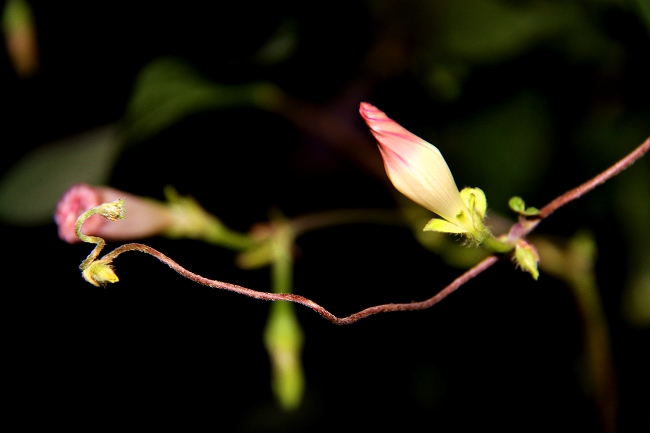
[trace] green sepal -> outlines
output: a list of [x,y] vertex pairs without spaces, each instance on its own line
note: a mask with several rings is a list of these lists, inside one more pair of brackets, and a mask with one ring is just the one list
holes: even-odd
[[462,199],[466,204],[470,210],[474,213],[478,214],[481,220],[485,218],[485,216],[487,209],[487,200],[484,192],[479,188],[472,188],[466,187],[460,191],[460,195]]
[[515,212],[523,216],[533,216],[539,214],[539,209],[534,207],[530,207],[526,208],[524,200],[521,197],[515,196],[509,200],[508,204],[511,209]]
[[467,233],[467,230],[453,224],[443,219],[433,218],[427,223],[423,229],[423,231],[432,231],[439,232],[456,234]]

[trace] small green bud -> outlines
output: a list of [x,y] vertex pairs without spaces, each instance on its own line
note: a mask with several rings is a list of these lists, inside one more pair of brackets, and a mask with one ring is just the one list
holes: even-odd
[[107,203],[104,203],[98,207],[98,214],[109,220],[114,221],[125,218],[125,212],[124,199],[120,199],[115,201]]
[[301,358],[301,354],[304,342],[303,332],[297,319],[294,307],[291,303],[277,302],[272,304],[272,306],[264,332],[264,343],[270,358],[272,370],[272,389],[281,406],[286,410],[295,410],[300,404],[304,395],[305,381]]
[[97,287],[104,286],[108,283],[114,283],[119,281],[119,279],[115,273],[112,266],[109,261],[103,260],[98,260],[91,263],[87,268],[83,270],[82,275],[85,280]]
[[519,240],[515,247],[515,254],[513,258],[518,267],[519,267],[524,271],[530,273],[535,280],[537,280],[539,276],[538,266],[539,256],[534,246],[523,240]]
[[487,200],[484,192],[479,188],[472,188],[466,187],[460,191],[460,195],[463,200],[467,205],[473,214],[473,218],[476,220],[483,220],[487,211]]

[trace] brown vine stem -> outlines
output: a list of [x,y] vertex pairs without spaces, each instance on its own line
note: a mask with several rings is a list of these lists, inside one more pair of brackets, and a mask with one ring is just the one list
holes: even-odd
[[290,293],[274,293],[257,291],[233,284],[209,279],[188,271],[166,255],[146,245],[137,243],[131,243],[120,246],[106,255],[101,259],[111,261],[121,254],[128,251],[137,251],[152,255],[184,277],[203,285],[213,288],[230,291],[257,299],[269,301],[288,301],[300,304],[312,309],[324,318],[337,325],[345,325],[354,323],[361,319],[375,314],[398,311],[412,311],[426,309],[434,305],[468,281],[481,273],[491,266],[498,260],[498,256],[490,256],[463,274],[433,297],[421,302],[390,304],[385,304],[371,307],[342,318],[336,316],[323,307],[313,301],[302,296]]
[[648,139],[629,154],[618,162],[603,172],[588,181],[558,197],[545,206],[540,211],[539,216],[542,220],[547,217],[559,208],[576,199],[623,171],[644,155],[650,148],[650,136]]
[[[324,318],[337,325],[345,325],[354,323],[361,319],[375,314],[400,311],[413,311],[427,309],[436,304],[470,280],[485,271],[499,260],[499,256],[493,255],[486,258],[460,276],[434,296],[426,300],[418,302],[386,304],[370,307],[346,317],[340,318],[331,313],[323,307],[311,300],[299,295],[288,293],[274,293],[257,291],[233,284],[216,280],[212,280],[190,272],[162,253],[146,245],[137,243],[129,243],[121,246],[101,258],[110,262],[121,254],[128,251],[139,251],[153,256],[167,265],[181,275],[199,284],[214,288],[230,291],[257,299],[269,301],[287,301],[297,303],[312,309]],[[650,148],[650,136],[646,141],[625,157],[611,167],[587,182],[565,193],[552,201],[540,210],[540,214],[533,218],[527,219],[523,218],[511,228],[509,238],[520,238],[531,232],[540,221],[571,201],[580,197],[597,186],[624,170],[645,154]]]
[[559,196],[540,209],[539,214],[531,217],[520,217],[519,222],[513,225],[508,236],[508,241],[514,241],[525,236],[533,230],[541,221],[549,216],[557,210],[570,202],[579,198],[585,194],[623,171],[647,153],[650,148],[650,136],[645,141],[626,156],[610,167],[593,178],[575,188],[570,190]]

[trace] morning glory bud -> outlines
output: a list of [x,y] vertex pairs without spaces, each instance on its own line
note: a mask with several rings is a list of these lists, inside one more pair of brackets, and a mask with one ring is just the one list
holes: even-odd
[[395,188],[407,197],[425,208],[439,215],[442,219],[433,219],[425,226],[425,230],[430,230],[449,233],[465,234],[481,243],[489,234],[482,222],[485,215],[487,204],[483,191],[477,188],[466,188],[460,193],[446,163],[439,150],[428,142],[413,134],[388,117],[381,111],[372,105],[364,102],[360,104],[360,112],[378,143],[386,171]]

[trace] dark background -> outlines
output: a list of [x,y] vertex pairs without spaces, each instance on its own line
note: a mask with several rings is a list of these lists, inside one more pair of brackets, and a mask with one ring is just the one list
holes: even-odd
[[[315,211],[356,207],[395,208],[395,199],[358,112],[359,101],[372,102],[398,122],[440,147],[459,184],[483,187],[493,212],[508,216],[507,197],[519,195],[538,207],[614,163],[647,138],[650,123],[649,28],[636,3],[599,1],[541,2],[494,0],[496,4],[542,30],[507,33],[515,25],[483,15],[476,2],[381,2],[337,1],[308,6],[289,2],[183,2],[168,6],[113,2],[105,5],[31,1],[40,54],[40,69],[31,77],[18,79],[4,50],[0,59],[2,119],[2,174],[40,145],[123,120],[140,70],[160,56],[176,56],[210,81],[229,87],[258,80],[274,83],[291,97],[317,110],[312,122],[249,106],[210,108],[182,117],[154,134],[125,145],[106,182],[117,189],[161,199],[165,184],[193,197],[232,228],[245,231],[276,207],[289,217]],[[596,407],[586,385],[581,322],[570,289],[544,272],[537,283],[504,260],[428,311],[373,316],[351,326],[336,327],[304,307],[296,308],[307,339],[303,356],[307,385],[303,406],[287,414],[272,400],[268,359],[261,340],[269,304],[192,284],[150,257],[131,253],[116,260],[120,282],[103,290],[82,281],[77,267],[90,248],[61,242],[52,223],[23,225],[7,220],[2,224],[4,288],[10,409],[26,426],[36,422],[89,429],[107,425],[143,428],[168,425],[189,431],[195,424],[222,431],[311,431],[369,429],[468,431],[494,427],[502,431],[601,431]],[[648,223],[629,226],[649,213],[643,175],[650,167],[644,159],[621,176],[560,211],[539,227],[538,233],[568,238],[585,229],[598,244],[596,277],[609,327],[619,390],[619,432],[648,431],[648,324],[630,314],[625,302],[637,263],[650,256],[631,239],[648,237]],[[408,229],[356,224],[309,233],[298,240],[294,290],[342,316],[376,304],[427,299],[463,272],[421,246]],[[146,241],[195,273],[259,290],[269,290],[268,270],[246,271],[233,266],[234,253],[195,241],[154,238]],[[259,52],[282,25],[288,25],[294,48],[273,61],[260,61]],[[362,137],[361,158],[337,145],[338,132],[322,126],[325,113]],[[472,39],[472,25],[490,22],[510,38],[489,45],[480,25],[469,49],[454,42]],[[552,25],[546,21],[565,6],[575,13]]]

